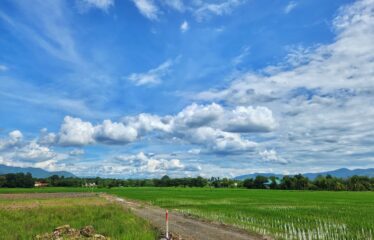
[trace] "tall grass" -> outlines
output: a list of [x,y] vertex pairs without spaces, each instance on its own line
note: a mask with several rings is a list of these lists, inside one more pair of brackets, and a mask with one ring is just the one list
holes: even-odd
[[65,199],[30,199],[24,200],[20,199],[14,200],[0,200],[0,220],[1,224],[0,231],[0,239],[5,239],[10,240],[15,239],[19,240],[21,239],[28,240],[32,239],[35,235],[47,232],[51,232],[55,227],[66,224],[78,229],[87,225],[93,225],[97,232],[113,239],[134,240],[154,240],[157,236],[157,232],[146,222],[134,216],[130,212],[115,204],[111,204],[100,198],[67,198]]

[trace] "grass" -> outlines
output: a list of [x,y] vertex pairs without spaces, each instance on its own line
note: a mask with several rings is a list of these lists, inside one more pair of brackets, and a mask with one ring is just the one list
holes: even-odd
[[374,239],[374,192],[326,192],[259,190],[233,189],[210,189],[188,188],[117,188],[109,191],[119,196],[148,202],[166,208],[175,209],[181,212],[218,222],[229,224],[249,231],[272,236],[278,239],[368,239]]
[[[125,198],[139,200],[202,218],[235,226],[249,231],[272,236],[277,239],[299,239],[303,240],[316,239],[337,239],[341,240],[350,239],[374,239],[374,192],[338,192],[316,191],[290,191],[268,190],[226,189],[191,188],[114,188],[112,189],[97,189],[93,191],[104,191]],[[46,188],[42,189],[28,189],[27,192],[40,192],[89,191],[82,188]],[[12,192],[24,192],[24,189],[13,189]],[[0,193],[10,190],[0,189]]]
[[73,198],[62,198],[40,199],[36,198],[29,199],[0,199],[0,223],[1,221],[0,233],[1,239],[15,239],[19,240],[23,239],[27,240],[32,239],[35,235],[52,231],[57,226],[68,224],[73,227],[78,229],[87,225],[93,225],[97,232],[113,239],[134,240],[153,240],[157,238],[157,232],[146,222],[136,217],[118,205],[112,204],[101,198],[97,197]]

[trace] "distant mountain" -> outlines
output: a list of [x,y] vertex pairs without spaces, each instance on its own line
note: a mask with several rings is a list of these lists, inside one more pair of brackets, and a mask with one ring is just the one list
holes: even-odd
[[3,165],[0,164],[0,175],[6,174],[9,173],[31,173],[33,177],[38,178],[46,178],[50,176],[55,175],[67,177],[76,177],[75,175],[69,172],[63,171],[50,172],[39,168],[28,168],[14,167]]
[[[362,169],[357,169],[351,170],[346,168],[342,168],[336,170],[323,172],[313,173],[307,173],[301,174],[304,176],[309,178],[310,179],[314,179],[319,175],[324,175],[322,176],[330,175],[336,177],[343,178],[347,178],[355,175],[362,176],[374,177],[374,168]],[[280,178],[281,178],[285,175],[280,174],[270,173],[255,173],[251,174],[248,174],[235,177],[234,179],[241,180],[243,180],[249,178],[254,178],[259,175],[268,177],[273,176]]]
[[304,176],[310,178],[308,179],[313,179],[317,177],[319,175],[325,175],[323,176],[330,175],[336,177],[343,178],[347,178],[356,175],[361,176],[374,177],[374,168],[362,169],[357,169],[351,170],[346,168],[342,168],[336,170],[323,172],[317,173],[307,173],[303,174]]
[[274,177],[282,178],[283,176],[282,174],[268,173],[253,173],[251,174],[241,175],[234,178],[234,179],[238,180],[242,180],[250,178],[256,178],[256,176],[260,176],[259,175],[267,177],[276,176]]

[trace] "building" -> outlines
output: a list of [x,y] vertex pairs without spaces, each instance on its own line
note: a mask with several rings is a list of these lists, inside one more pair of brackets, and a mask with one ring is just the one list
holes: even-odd
[[273,185],[277,186],[281,184],[281,181],[277,178],[273,179],[269,178],[267,182],[264,183],[264,186],[269,189],[271,186],[272,185]]
[[97,186],[95,182],[91,183],[86,183],[82,186],[85,187],[91,187],[92,188]]
[[48,185],[48,183],[39,181],[37,181],[34,183],[34,187],[47,187]]

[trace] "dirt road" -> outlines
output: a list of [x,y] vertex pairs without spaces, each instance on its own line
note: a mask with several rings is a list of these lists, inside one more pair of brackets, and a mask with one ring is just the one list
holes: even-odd
[[[249,235],[247,232],[224,225],[211,223],[187,217],[180,213],[174,212],[169,212],[169,229],[176,238],[174,239],[193,240],[252,240],[269,239],[271,238],[264,237],[257,235]],[[122,199],[111,195],[103,194],[102,196],[112,202],[116,202],[122,205],[126,208],[130,208],[133,213],[138,216],[151,222],[151,224],[162,231],[165,227],[165,210],[155,206],[145,205],[132,201]]]

